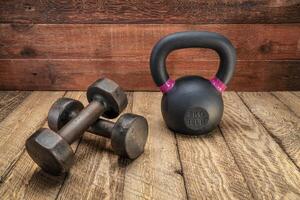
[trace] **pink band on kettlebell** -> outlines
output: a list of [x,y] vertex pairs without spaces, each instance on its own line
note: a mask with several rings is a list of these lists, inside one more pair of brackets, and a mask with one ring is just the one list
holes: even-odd
[[175,85],[175,81],[171,79],[168,79],[163,85],[159,86],[160,90],[162,93],[166,93],[170,91],[174,86]]
[[227,86],[220,80],[216,77],[215,77],[210,80],[210,81],[213,86],[220,92],[222,92],[226,90]]

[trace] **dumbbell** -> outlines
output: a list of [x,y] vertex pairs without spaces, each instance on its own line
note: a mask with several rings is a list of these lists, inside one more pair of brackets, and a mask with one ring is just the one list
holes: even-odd
[[[111,144],[112,148],[118,155],[126,157],[132,159],[136,158],[143,153],[145,144],[147,140],[148,134],[148,125],[147,120],[143,117],[139,115],[127,113],[119,117],[119,119],[115,123],[104,119],[99,119],[90,126],[87,130],[88,132],[111,139]],[[54,131],[58,132],[62,128],[71,120],[76,117],[84,107],[80,101],[68,98],[60,98],[53,104],[49,111],[48,116],[48,126]]]
[[96,81],[88,88],[87,93],[88,105],[78,113],[78,115],[63,126],[59,131],[55,132],[49,129],[42,128],[38,130],[26,140],[26,149],[31,158],[45,171],[55,176],[68,171],[74,160],[74,153],[70,145],[80,137],[101,115],[105,116],[107,118],[115,118],[124,110],[128,103],[126,94],[116,83],[108,79],[104,78]]

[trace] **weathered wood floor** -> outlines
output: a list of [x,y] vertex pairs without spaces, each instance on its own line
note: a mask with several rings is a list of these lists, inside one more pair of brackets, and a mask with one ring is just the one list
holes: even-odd
[[12,92],[0,92],[0,199],[120,199],[250,199],[300,199],[300,92],[244,93],[224,92],[225,111],[220,127],[209,135],[200,137],[191,137],[173,133],[166,128],[162,120],[160,109],[160,93],[137,92],[128,94],[130,103],[126,111],[144,115],[148,120],[150,128],[148,140],[144,154],[133,162],[117,156],[111,150],[109,140],[86,133],[73,147],[76,152],[76,161],[69,174],[55,177],[46,174],[40,170],[30,158],[24,149],[24,143],[27,137],[40,127],[47,126],[46,121],[47,113],[52,103],[59,97],[66,96],[82,100],[86,103],[84,92]]

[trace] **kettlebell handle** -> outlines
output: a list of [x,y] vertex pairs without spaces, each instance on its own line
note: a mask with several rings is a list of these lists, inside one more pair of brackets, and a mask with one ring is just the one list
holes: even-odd
[[153,79],[157,86],[159,86],[162,92],[168,92],[173,86],[176,83],[170,79],[166,67],[166,59],[169,54],[173,51],[178,49],[191,48],[206,48],[215,50],[218,53],[220,60],[219,68],[214,79],[211,80],[211,83],[220,91],[225,90],[226,86],[232,78],[235,68],[236,58],[236,54],[235,50],[233,46],[229,40],[223,36],[219,34],[211,32],[202,32],[192,31],[190,32],[180,32],[169,35],[161,39],[154,47],[151,54],[150,61],[150,66],[151,72]]

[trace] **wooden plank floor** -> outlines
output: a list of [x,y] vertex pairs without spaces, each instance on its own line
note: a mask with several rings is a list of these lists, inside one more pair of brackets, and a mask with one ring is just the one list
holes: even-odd
[[248,93],[224,92],[225,112],[220,126],[209,135],[197,137],[186,136],[174,133],[167,129],[162,119],[160,111],[160,104],[161,94],[154,92],[128,92],[129,104],[125,112],[132,112],[145,116],[149,123],[149,135],[144,154],[134,161],[118,157],[112,151],[109,140],[86,133],[81,139],[73,144],[72,148],[76,152],[75,163],[69,174],[56,177],[44,173],[30,158],[24,148],[25,139],[33,132],[42,126],[47,127],[46,120],[47,113],[51,105],[57,98],[65,96],[77,99],[87,103],[84,92],[23,92],[13,91],[9,92],[1,91],[0,96],[0,199],[122,199],[294,199],[300,199],[300,92],[258,92]]

